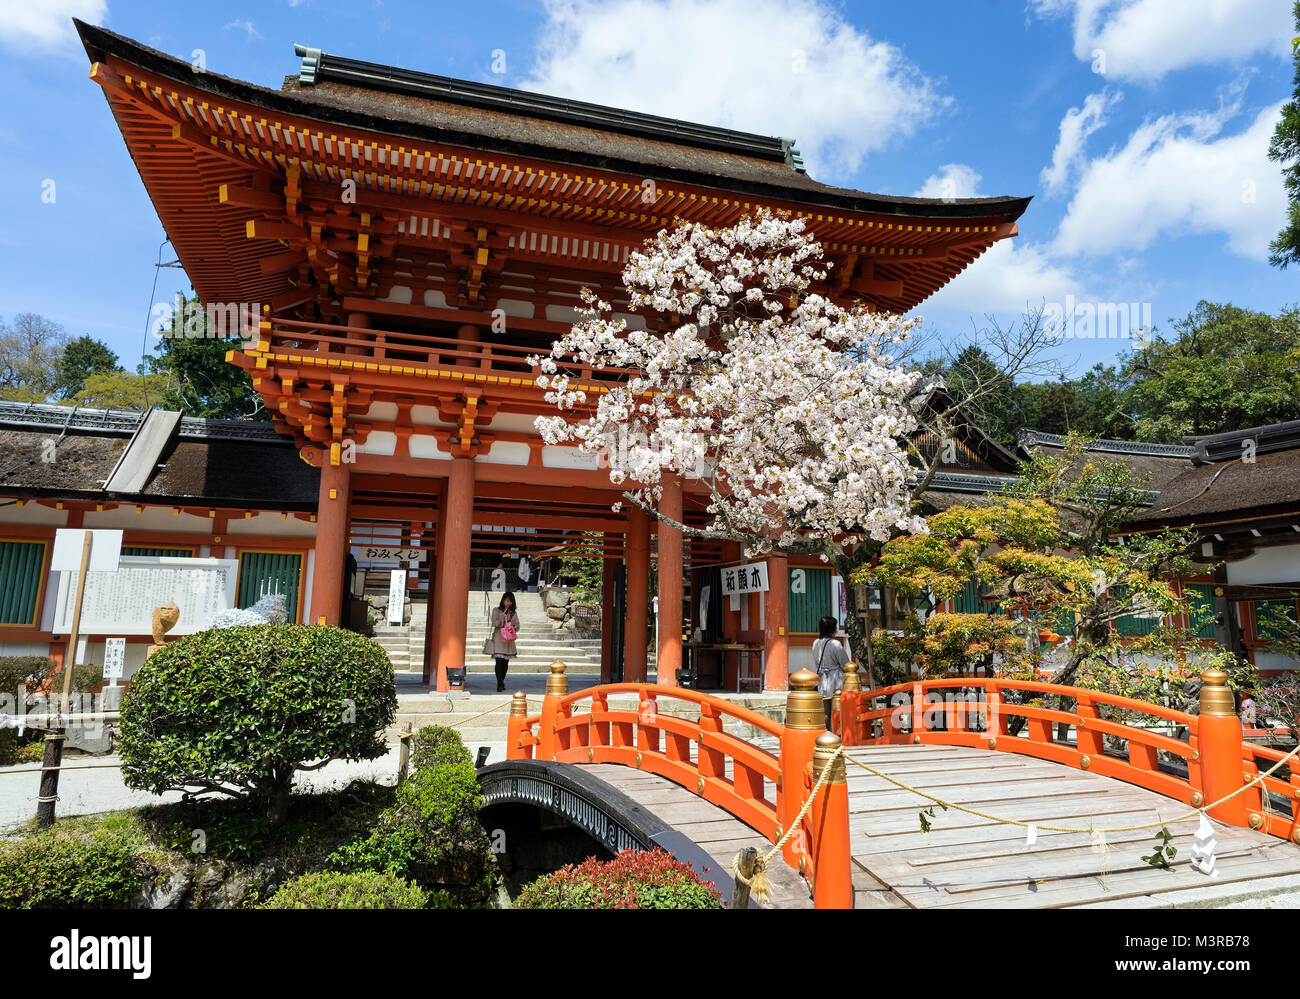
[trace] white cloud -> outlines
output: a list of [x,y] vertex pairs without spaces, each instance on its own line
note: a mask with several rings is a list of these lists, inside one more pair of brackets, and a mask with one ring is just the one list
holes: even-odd
[[1170,72],[1190,66],[1237,62],[1263,51],[1286,57],[1293,32],[1289,3],[1279,0],[1033,0],[1033,6],[1042,15],[1073,15],[1074,55],[1108,78],[1154,82]]
[[1068,264],[1057,259],[1049,247],[1026,243],[1018,237],[999,241],[918,309],[922,314],[945,313],[1014,316],[1028,308],[1036,308],[1045,302],[1064,302],[1070,294],[1080,301],[1090,298],[1083,278]]
[[1253,259],[1266,260],[1267,248],[1285,215],[1285,196],[1279,169],[1267,159],[1267,147],[1280,113],[1280,102],[1261,111],[1243,132],[1233,135],[1221,134],[1234,109],[1211,113],[1169,115],[1142,124],[1124,146],[1083,166],[1077,190],[1058,229],[1054,250],[1064,255],[1097,255],[1144,249],[1158,239],[1189,234],[1223,233],[1232,252]]
[[977,197],[979,184],[982,178],[974,169],[964,164],[952,163],[941,166],[938,173],[931,175],[912,196],[939,199],[949,201],[956,199]]
[[54,48],[74,41],[76,37],[72,22],[73,17],[92,23],[101,23],[106,19],[107,7],[105,0],[22,0],[7,5],[0,19],[0,41],[15,48],[25,48],[33,45],[39,48]]
[[232,29],[245,31],[249,40],[258,39],[262,37],[256,30],[251,20],[245,19],[237,19],[223,26],[223,30],[227,30]]
[[911,133],[949,103],[895,45],[875,40],[848,22],[825,0],[549,0],[535,67],[524,88],[696,122],[795,138],[811,174],[822,179],[847,178],[870,154]]
[[1058,142],[1054,150],[1051,165],[1041,170],[1040,179],[1048,194],[1059,194],[1063,192],[1071,174],[1082,156],[1086,139],[1106,124],[1106,112],[1121,99],[1122,95],[1104,91],[1087,96],[1082,107],[1069,109],[1060,124]]

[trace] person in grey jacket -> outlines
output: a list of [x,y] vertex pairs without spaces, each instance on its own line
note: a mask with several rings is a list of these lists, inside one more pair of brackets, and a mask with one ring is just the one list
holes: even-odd
[[824,705],[826,729],[830,730],[835,693],[842,688],[844,668],[850,659],[842,644],[835,637],[839,625],[836,617],[828,615],[821,618],[819,624],[819,637],[814,643],[812,649],[813,667],[818,676],[818,689]]

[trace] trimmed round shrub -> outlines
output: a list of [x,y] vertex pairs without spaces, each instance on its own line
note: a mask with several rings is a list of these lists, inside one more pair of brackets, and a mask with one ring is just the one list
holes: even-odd
[[412,879],[425,888],[445,890],[462,905],[483,905],[495,890],[498,876],[490,841],[477,816],[482,800],[474,765],[458,733],[447,727],[426,726],[417,733],[412,750],[412,775],[397,789],[395,803],[383,812],[371,833],[337,850],[329,862],[338,869],[388,871]]
[[12,698],[16,698],[19,685],[23,686],[27,693],[34,693],[44,688],[56,665],[50,658],[43,656],[10,656],[0,658],[0,697],[7,695]]
[[261,625],[213,630],[179,638],[151,656],[135,674],[121,707],[120,746],[123,778],[130,787],[159,793],[176,789],[193,796],[219,793],[246,797],[262,805],[273,824],[283,820],[295,771],[316,768],[333,759],[360,760],[381,757],[388,751],[381,734],[393,718],[397,705],[393,669],[384,650],[372,641],[342,628],[294,625]]
[[[0,713],[19,713],[20,688],[23,696],[36,694],[42,690],[49,680],[55,667],[54,661],[44,656],[9,656],[0,658]],[[18,739],[16,728],[0,728],[0,766],[7,766],[30,759],[30,751],[24,752],[26,745]],[[25,743],[36,743],[40,733],[32,733],[26,737]],[[26,711],[40,706],[29,704]]]
[[136,846],[120,832],[98,830],[88,833],[69,833],[53,830],[0,842],[0,908],[97,908],[123,905],[140,887]]
[[570,865],[525,885],[514,905],[523,909],[721,909],[721,896],[712,883],[702,880],[689,865],[683,864],[661,849],[648,851],[623,850],[613,861],[602,861],[591,858],[579,865]]
[[425,892],[417,885],[389,872],[364,871],[349,873],[322,871],[301,876],[284,884],[262,907],[269,909],[424,909],[429,901]]

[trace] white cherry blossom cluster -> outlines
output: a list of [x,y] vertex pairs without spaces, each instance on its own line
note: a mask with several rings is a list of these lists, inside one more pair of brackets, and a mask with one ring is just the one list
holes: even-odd
[[[710,487],[711,532],[750,539],[751,552],[822,538],[849,545],[868,536],[882,542],[897,532],[923,532],[925,522],[911,512],[906,437],[917,425],[907,399],[918,376],[897,366],[888,351],[905,341],[914,321],[839,306],[809,288],[828,276],[821,245],[803,232],[804,223],[763,212],[720,231],[687,222],[650,240],[645,251],[631,254],[622,276],[632,311],[644,316],[648,330],[630,329],[608,304],[585,292],[584,321],[555,343],[550,356],[541,358],[539,383],[562,415],[537,418],[536,427],[549,444],[570,444],[598,455],[612,482],[646,505],[654,505],[665,472],[701,479]],[[605,392],[588,392],[567,361],[573,357],[595,369],[631,369]]]

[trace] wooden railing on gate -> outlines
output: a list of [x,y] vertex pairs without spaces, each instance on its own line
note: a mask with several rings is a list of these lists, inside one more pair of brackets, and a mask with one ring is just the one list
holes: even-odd
[[[814,757],[820,753],[818,774],[833,749],[817,745],[818,736],[826,736],[816,676],[804,670],[792,676],[784,725],[729,701],[694,690],[643,683],[606,684],[569,694],[564,663],[552,663],[541,714],[529,715],[523,693],[515,694],[508,725],[507,759],[535,758],[568,763],[617,763],[656,774],[690,790],[755,829],[771,843],[779,842],[802,810],[814,785]],[[820,796],[783,848],[783,858],[813,884],[816,908],[853,906],[848,846],[848,809],[841,766],[835,788]],[[779,740],[779,757],[724,729],[728,718]],[[670,700],[698,705],[699,717],[694,719],[662,713],[661,701]],[[630,695],[637,699],[633,711],[609,706],[611,698]]]

